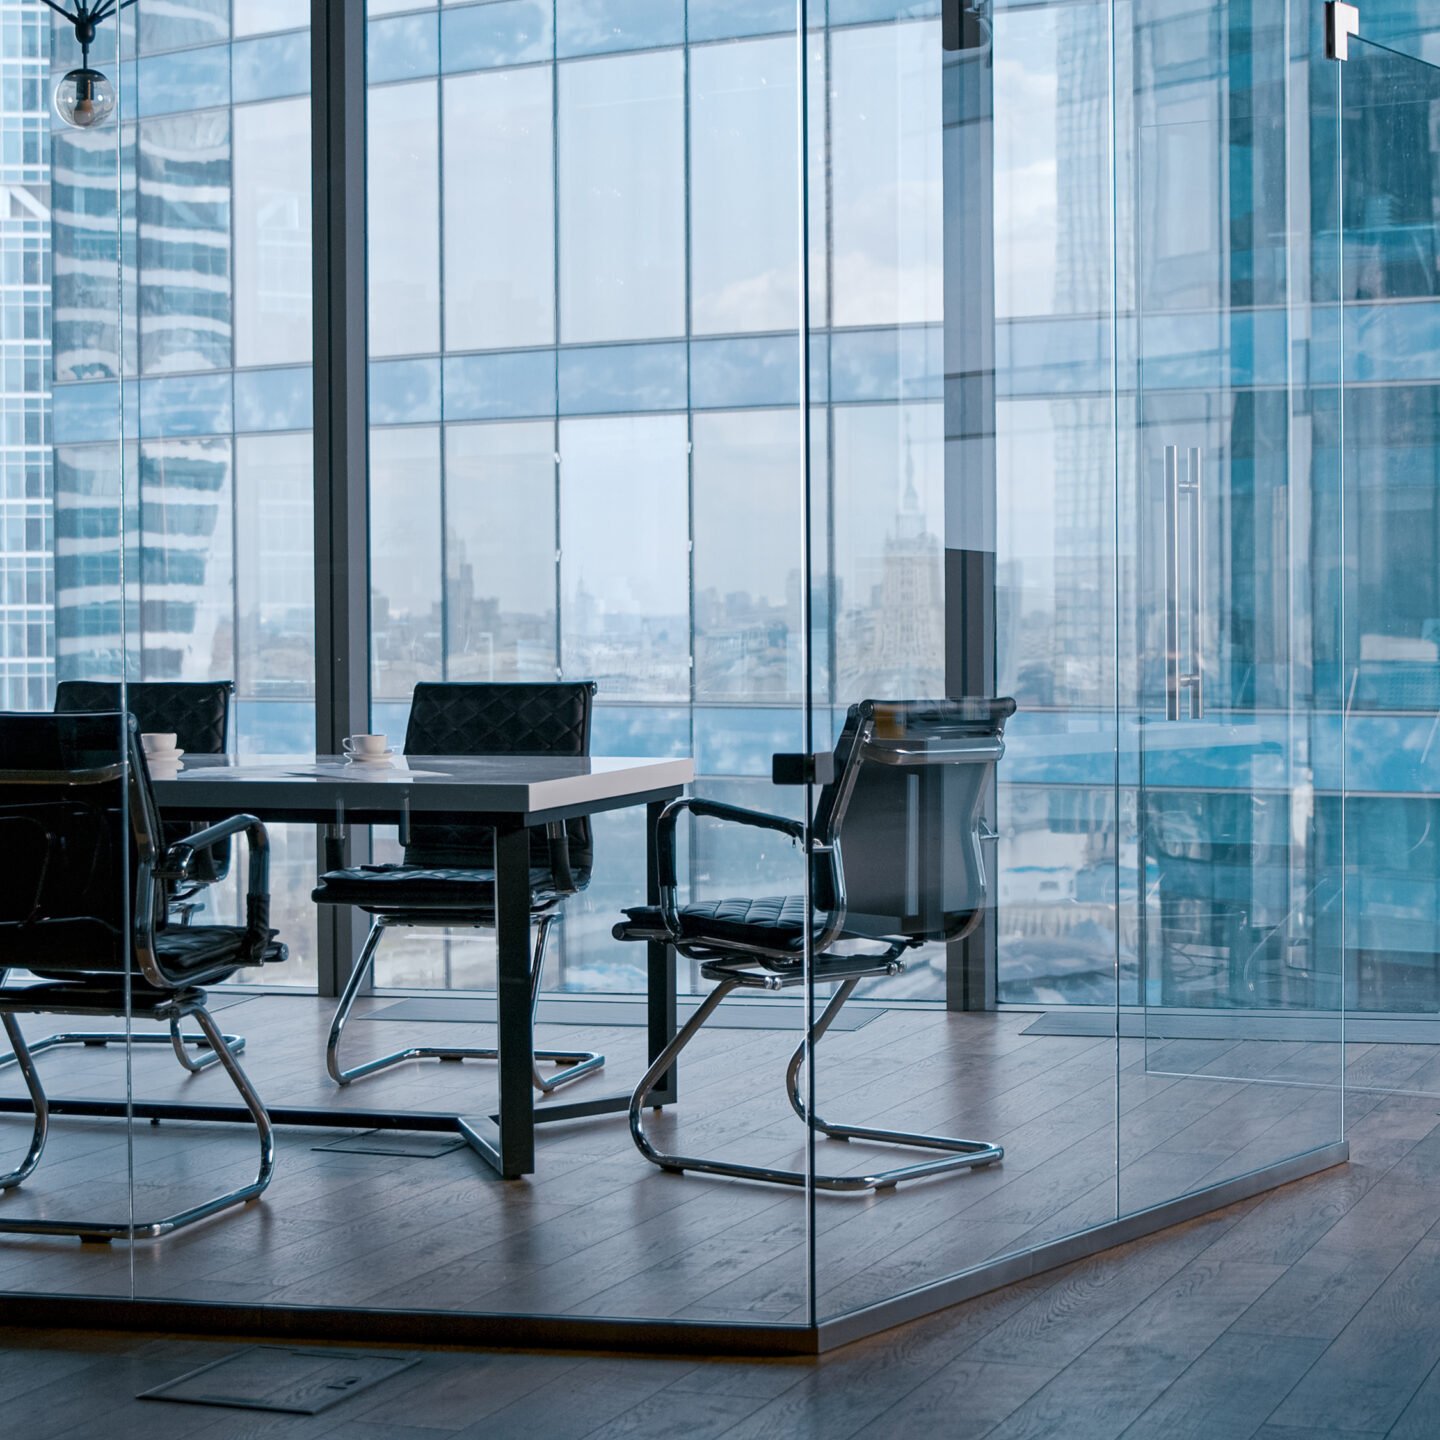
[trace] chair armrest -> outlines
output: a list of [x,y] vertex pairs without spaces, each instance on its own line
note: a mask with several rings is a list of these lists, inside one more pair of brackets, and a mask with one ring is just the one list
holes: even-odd
[[667,804],[661,814],[656,830],[657,872],[660,891],[660,909],[667,931],[675,938],[680,936],[677,902],[676,830],[680,816],[686,812],[702,817],[781,833],[796,841],[804,841],[806,827],[802,822],[771,814],[693,797],[683,797]]
[[239,814],[195,832],[169,847],[155,873],[157,879],[175,882],[185,881],[196,852],[242,833],[246,835],[248,844],[245,953],[249,959],[257,962],[276,933],[269,927],[269,843],[267,827],[256,816]]

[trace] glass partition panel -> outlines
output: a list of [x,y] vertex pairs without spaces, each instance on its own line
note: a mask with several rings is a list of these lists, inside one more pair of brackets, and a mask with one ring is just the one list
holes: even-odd
[[[1308,214],[1307,141],[1324,150],[1332,127],[1297,120],[1295,86],[1304,94],[1304,43],[1296,60],[1287,3],[1189,8],[1138,0],[1126,8],[1117,200],[1126,287],[1120,302],[1134,346],[1120,395],[1122,592],[1122,750],[1127,792],[1128,916],[1136,937],[1135,987],[1122,1014],[1120,1210],[1131,1213],[1326,1146],[1340,1139],[1341,991],[1336,951],[1341,899],[1322,833],[1323,797],[1337,762],[1334,676],[1319,665],[1337,612],[1324,590],[1340,552],[1334,505],[1340,479],[1324,444],[1326,363],[1333,357],[1328,241]],[[1312,370],[1297,368],[1308,338]]]
[[[368,33],[371,726],[415,768],[436,751],[535,753],[566,687],[594,685],[589,757],[694,757],[697,797],[798,820],[801,795],[769,786],[771,753],[802,749],[803,678],[797,116],[798,70],[794,18],[738,14],[686,34],[687,7],[503,0],[482,4],[371,6]],[[785,1102],[784,1067],[803,1030],[799,994],[750,992],[723,1005],[682,1052],[678,1103],[641,1113],[648,1160],[627,1132],[623,1103],[647,1066],[647,995],[658,983],[652,946],[616,938],[626,910],[651,900],[646,805],[601,807],[573,890],[535,898],[539,1046],[603,1053],[603,1069],[536,1097],[535,1173],[501,1186],[469,1147],[420,1164],[434,1197],[359,1258],[339,1254],[307,1264],[286,1293],[320,1303],[780,1324],[808,1315],[804,1190],[656,1168],[657,1152],[804,1169],[805,1135]],[[493,1045],[501,962],[492,912],[386,928],[342,1041],[347,1066],[400,1044],[426,1049]],[[673,902],[682,906],[800,893],[803,861],[788,832],[682,812],[665,834],[678,865]],[[498,1096],[494,1062],[407,1063],[335,1089],[317,1042],[309,1065],[327,1105],[490,1113]],[[416,1161],[394,1155],[315,1160],[378,1227]],[[371,861],[397,867],[442,862],[420,816],[373,828]],[[695,944],[677,958],[681,1020],[718,984]],[[490,837],[461,831],[443,864],[486,866]],[[621,1112],[550,1124],[567,1107],[605,1106]],[[536,1084],[566,1078],[563,1066],[540,1062]],[[784,932],[799,974],[802,926]]]
[[[234,818],[248,805],[222,800],[196,807],[190,784],[237,761],[309,752],[315,729],[310,41],[307,8],[260,3],[145,5],[125,10],[119,34],[134,101],[122,114],[126,318],[122,423],[129,463],[125,474],[127,645],[122,656],[93,651],[75,661],[76,676],[121,679],[141,730],[170,738],[173,756],[148,762],[162,839],[173,846],[206,826],[227,828],[167,881],[164,946],[189,957],[189,976],[207,994],[230,1055],[196,1042],[170,1053],[163,1025],[150,1024],[156,1044],[136,1051],[136,1095],[163,1107],[138,1132],[135,1163],[136,1215],[176,1201],[204,1213],[219,1186],[233,1198],[264,1189],[265,1200],[133,1249],[136,1296],[201,1302],[239,1295],[217,1272],[247,1256],[254,1265],[252,1299],[276,1287],[278,1215],[285,1170],[299,1146],[245,1117],[245,1074],[263,1105],[283,1105],[287,1027],[308,1022],[319,961],[313,889],[317,859],[314,825],[265,815],[265,835]],[[272,928],[289,957],[265,941]],[[180,1106],[196,1124],[173,1124]]]
[[[1347,797],[1326,807],[1332,861],[1344,871],[1347,1032],[1357,1044],[1351,1122],[1363,1136],[1366,1113],[1389,1091],[1432,1097],[1440,1092],[1440,1068],[1435,1059],[1440,872],[1430,834],[1438,800],[1431,739],[1440,702],[1440,628],[1436,622],[1437,521],[1440,517],[1440,351],[1435,324],[1440,253],[1436,227],[1440,198],[1439,69],[1412,56],[1352,37],[1347,63],[1337,66],[1340,121],[1338,171],[1342,223],[1343,409],[1331,409],[1328,442],[1344,462],[1344,564],[1330,585],[1343,617],[1337,681],[1347,701],[1344,746]],[[1361,30],[1434,55],[1422,36],[1367,22]],[[1412,1099],[1420,1124],[1434,1104]],[[1358,1044],[1381,1041],[1362,1062]]]
[[121,579],[134,534],[123,498],[125,459],[121,438],[121,128],[118,118],[134,104],[117,62],[114,27],[97,38],[90,64],[105,76],[104,86],[88,94],[70,81],[70,112],[97,123],[76,128],[65,121],[52,100],[81,61],[71,28],[41,7],[9,0],[0,7],[0,446],[0,1269],[0,1293],[129,1297],[132,1281],[129,1245],[77,1245],[75,1237],[129,1239],[131,1226],[175,1199],[133,1193],[133,1164],[148,1155],[147,1137],[131,1132],[128,1097],[151,1079],[144,1045],[130,1049],[129,1036],[165,1032],[131,990],[137,956],[127,915],[142,884],[142,813],[131,811],[131,796],[141,784],[120,684],[67,705],[56,684],[82,676],[95,658],[119,681],[130,630]]
[[[827,1033],[817,1042],[813,1089],[796,1096],[820,1117],[815,1153],[817,1313],[823,1320],[1115,1219],[1117,965],[1128,937],[1116,925],[1123,822],[1116,787],[1114,418],[1110,188],[1110,4],[1025,7],[831,6],[809,83],[826,100],[808,175],[827,258],[812,316],[812,351],[824,359],[814,398],[829,442],[811,456],[811,498],[828,531],[811,567],[830,663],[814,671],[815,747],[837,743],[835,781],[815,798],[815,1008]],[[876,1187],[872,1202],[822,1188],[832,1186]]]

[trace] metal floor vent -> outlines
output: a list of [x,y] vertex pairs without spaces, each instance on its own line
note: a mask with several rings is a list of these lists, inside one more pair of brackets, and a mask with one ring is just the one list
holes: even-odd
[[235,1353],[144,1392],[138,1398],[201,1405],[308,1415],[315,1415],[418,1364],[419,1356],[267,1346],[255,1346]]
[[313,1151],[348,1153],[419,1159],[432,1159],[466,1148],[467,1142],[458,1135],[446,1133],[371,1130],[311,1147]]

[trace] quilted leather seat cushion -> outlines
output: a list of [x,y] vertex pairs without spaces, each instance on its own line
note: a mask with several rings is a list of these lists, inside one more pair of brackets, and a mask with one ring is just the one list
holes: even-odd
[[[254,963],[241,952],[246,931],[238,927],[216,926],[170,927],[155,936],[155,952],[163,972],[186,984],[210,984],[230,977],[237,970]],[[78,927],[68,930],[50,925],[29,928],[35,939],[33,954],[27,964],[19,944],[6,947],[6,962],[47,979],[74,980],[76,970],[113,970],[115,965],[113,936],[104,936],[109,943],[102,949],[95,942],[101,939],[100,926]],[[283,943],[271,942],[258,963],[277,963],[286,960],[289,951]],[[13,932],[17,940],[24,936],[24,929]]]
[[[706,938],[801,951],[803,947],[805,903],[803,895],[777,897],[737,898],[698,902],[681,907],[678,914],[683,939]],[[635,907],[625,911],[630,921],[615,928],[616,939],[645,939],[665,932],[660,913],[655,907]],[[816,925],[823,924],[823,917],[816,916]]]
[[[373,912],[406,912],[432,908],[472,910],[488,914],[494,910],[495,877],[493,869],[409,866],[405,865],[367,865],[325,872],[312,895],[317,903],[353,905]],[[531,906],[538,909],[549,905],[557,899],[552,872],[546,867],[537,867],[530,870]]]

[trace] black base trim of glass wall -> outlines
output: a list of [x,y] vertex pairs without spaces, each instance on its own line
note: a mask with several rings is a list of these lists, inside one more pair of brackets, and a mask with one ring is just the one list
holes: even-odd
[[1087,1258],[1348,1161],[1348,1142],[1336,1143],[1087,1231],[810,1327],[703,1323],[682,1321],[254,1305],[239,1306],[178,1300],[42,1294],[0,1294],[0,1326],[238,1337],[378,1345],[492,1349],[567,1349],[718,1356],[801,1357],[821,1355],[1082,1258]]

